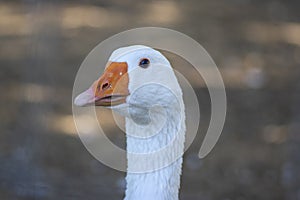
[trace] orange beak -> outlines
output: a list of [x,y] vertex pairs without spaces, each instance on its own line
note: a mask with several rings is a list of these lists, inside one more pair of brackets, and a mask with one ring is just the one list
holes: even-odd
[[106,68],[103,74],[99,79],[94,82],[90,88],[79,95],[75,99],[75,105],[80,106],[94,105],[99,106],[112,106],[121,104],[126,102],[126,98],[129,94],[128,87],[129,78],[128,77],[128,66],[126,62],[110,62]]

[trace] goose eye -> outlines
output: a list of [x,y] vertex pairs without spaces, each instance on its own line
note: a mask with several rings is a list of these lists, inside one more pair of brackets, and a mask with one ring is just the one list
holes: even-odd
[[144,58],[144,59],[141,60],[139,64],[139,66],[143,68],[147,68],[148,67],[150,63],[149,59]]

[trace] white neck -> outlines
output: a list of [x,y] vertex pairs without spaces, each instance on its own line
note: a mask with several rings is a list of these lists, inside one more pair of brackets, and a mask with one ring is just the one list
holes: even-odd
[[[126,177],[127,187],[125,197],[126,200],[154,200],[177,200],[179,191],[182,160],[182,156],[184,148],[185,126],[185,120],[184,111],[172,107],[164,108],[164,114],[158,112],[157,114],[151,115],[151,119],[156,120],[150,126],[137,125],[132,118],[126,118],[127,151],[128,164],[128,173]],[[164,153],[159,152],[153,159],[136,158],[129,153],[144,154],[152,153],[161,149],[166,149],[163,147],[168,147]],[[149,169],[148,172],[132,173],[130,169]],[[146,136],[157,132],[157,134],[147,138],[134,137],[140,135],[141,131]],[[161,127],[161,121],[164,121],[163,125]]]

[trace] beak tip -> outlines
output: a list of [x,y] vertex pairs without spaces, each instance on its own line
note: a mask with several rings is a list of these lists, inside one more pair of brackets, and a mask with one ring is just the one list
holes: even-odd
[[84,103],[80,100],[82,99],[78,98],[80,96],[77,96],[74,101],[74,105],[79,106],[84,106]]
[[74,99],[74,103],[75,105],[80,107],[85,106],[93,102],[94,102],[94,98],[92,94],[93,94],[91,90],[92,89],[88,89],[88,90],[80,94]]

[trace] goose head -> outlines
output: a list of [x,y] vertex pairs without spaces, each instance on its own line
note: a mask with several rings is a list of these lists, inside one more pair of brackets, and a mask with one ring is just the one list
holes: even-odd
[[88,89],[77,96],[74,103],[79,106],[86,106],[91,105],[107,107],[117,112],[126,117],[126,131],[128,171],[126,178],[127,186],[125,199],[178,199],[178,193],[180,182],[181,168],[185,134],[185,119],[183,102],[181,89],[178,83],[177,79],[169,61],[158,51],[146,46],[135,45],[117,49],[110,56],[105,69],[103,73]]
[[[160,52],[149,47],[140,45],[133,45],[135,46],[123,47],[116,50],[110,56],[102,76],[97,80],[85,91],[76,97],[75,101],[75,105],[80,106],[86,106],[91,105],[107,107],[117,111],[123,115],[134,117],[141,123],[145,123],[149,121],[147,113],[149,113],[149,109],[158,106],[167,107],[174,106],[174,102],[178,104],[178,100],[181,96],[181,91],[175,75],[169,62]],[[131,108],[129,113],[127,108]],[[158,111],[161,109],[155,109]]]

